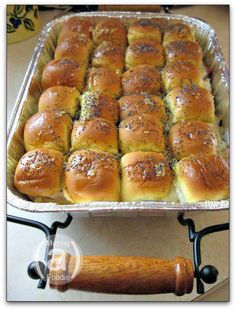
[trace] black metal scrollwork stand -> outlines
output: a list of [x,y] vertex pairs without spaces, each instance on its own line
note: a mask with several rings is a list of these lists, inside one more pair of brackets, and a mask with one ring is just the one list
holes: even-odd
[[38,288],[43,289],[46,287],[48,273],[49,271],[47,266],[52,257],[52,252],[55,238],[58,228],[63,229],[69,226],[73,218],[70,214],[67,214],[67,218],[64,222],[60,222],[56,221],[50,227],[40,222],[36,221],[9,215],[7,215],[7,221],[28,226],[36,228],[44,232],[47,240],[47,244],[45,254],[45,263],[38,261],[32,261],[28,267],[28,275],[33,279],[39,279]]
[[207,227],[197,232],[196,232],[194,223],[192,219],[185,219],[182,213],[178,218],[181,225],[188,226],[189,239],[193,244],[193,252],[195,275],[194,273],[197,283],[197,293],[202,295],[205,291],[203,282],[210,284],[214,284],[217,280],[218,274],[218,270],[214,266],[210,265],[205,265],[200,271],[199,269],[201,262],[201,239],[205,236],[212,233],[227,230],[229,229],[229,223],[220,224]]
[[[230,229],[229,228],[229,223],[222,224],[210,226],[196,232],[194,223],[192,219],[184,219],[184,215],[180,214],[178,217],[178,220],[181,225],[188,226],[188,230],[189,238],[190,242],[193,242],[193,250],[194,268],[195,270],[194,275],[196,279],[197,283],[197,293],[202,295],[205,291],[203,282],[210,284],[217,282],[218,270],[214,266],[210,265],[206,265],[200,270],[199,270],[201,263],[201,239],[205,236],[212,233]],[[45,256],[45,262],[38,261],[34,261],[29,264],[28,269],[28,275],[33,279],[39,279],[38,288],[44,289],[46,286],[48,273],[49,271],[47,266],[52,257],[52,252],[55,238],[58,228],[64,229],[69,226],[73,218],[70,214],[67,214],[67,218],[64,222],[60,222],[56,221],[49,227],[42,223],[36,221],[18,217],[9,215],[7,215],[7,220],[10,222],[16,223],[36,228],[44,232],[46,236],[48,242],[46,247]]]

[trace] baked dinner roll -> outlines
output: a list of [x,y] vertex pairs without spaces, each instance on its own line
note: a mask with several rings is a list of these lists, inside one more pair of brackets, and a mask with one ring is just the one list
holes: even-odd
[[164,151],[165,146],[164,139],[163,130],[163,126],[160,120],[154,116],[147,114],[137,115],[128,118],[122,121],[119,126],[119,132],[120,148],[123,155],[127,153],[137,151],[151,151],[160,152]]
[[64,22],[62,29],[60,33],[59,40],[67,36],[68,32],[72,32],[86,35],[87,37],[92,38],[92,32],[94,25],[93,26],[93,21],[90,20],[92,19],[82,19],[84,18],[74,16],[74,17],[69,18],[68,20]]
[[80,94],[76,88],[75,87],[59,86],[54,86],[45,90],[40,97],[38,105],[38,111],[41,112],[49,111],[53,110],[64,111],[70,115],[72,118],[79,109],[80,95]]
[[40,197],[50,197],[54,198],[59,195],[62,190],[62,184],[63,166],[64,158],[62,153],[58,151],[50,149],[44,148],[38,148],[28,152],[21,157],[15,171],[14,180],[14,184],[17,190],[22,193],[27,195],[33,198]]
[[113,70],[118,74],[121,74],[123,70],[124,66],[124,51],[121,46],[120,46],[116,43],[105,41],[103,41],[95,50],[93,55],[92,64],[93,67],[106,67]]
[[70,136],[72,128],[72,121],[70,117],[63,111],[47,111],[43,112],[39,112],[30,117],[30,119],[26,122],[24,130],[24,139],[25,149],[28,151],[37,148],[48,148],[57,150],[63,152],[68,152],[70,147]]
[[134,94],[132,95],[124,96],[119,99],[120,119],[121,121],[127,118],[128,117],[136,115],[149,114],[153,115],[153,117],[155,117],[159,118],[162,122],[166,121],[166,115],[164,103],[162,99],[158,96],[154,95],[144,94],[142,95]]
[[194,154],[201,152],[207,154],[216,154],[216,149],[217,141],[213,126],[210,124],[200,121],[181,121],[173,126],[170,130],[169,135],[169,144],[172,151],[174,155],[178,160],[188,156]]
[[63,42],[73,40],[73,41],[80,40],[81,40],[81,37],[86,37],[91,40],[91,38],[90,38],[84,34],[78,33],[80,32],[67,31],[66,32],[62,32],[60,33],[57,41],[57,45],[61,44]]
[[82,150],[75,152],[69,157],[64,178],[64,194],[67,199],[68,200],[73,203],[77,203],[95,201],[120,201],[120,185],[118,161],[116,159],[112,154],[105,152],[97,152],[89,150]]
[[187,41],[173,41],[168,44],[165,49],[166,61],[167,63],[171,63],[179,61],[188,61],[200,66],[202,65],[202,56],[203,58],[202,51],[200,46],[197,42]]
[[128,46],[126,53],[125,62],[127,70],[128,69],[130,69],[139,65],[152,65],[158,67],[163,67],[165,59],[164,55],[164,51],[161,44],[151,39],[147,39],[143,38],[136,41],[135,41]]
[[200,154],[192,155],[183,159],[177,164],[175,168],[177,180],[176,185],[178,189],[179,200],[182,202],[194,202],[208,200],[219,200],[227,198],[229,195],[229,166],[226,160],[221,157],[217,155],[209,154]]
[[186,85],[182,87],[178,87],[169,92],[166,97],[165,100],[171,113],[170,114],[172,123],[175,123],[181,120],[198,120],[206,122],[213,122],[215,118],[215,110],[213,97],[209,91],[204,88],[200,87],[196,85],[192,84],[193,85]]
[[75,61],[71,59],[62,59],[60,60],[53,60],[48,63],[44,68],[42,75],[42,81],[41,79],[42,89],[46,89],[50,87],[60,85],[72,87],[77,87],[78,91],[82,92],[84,85],[84,81],[86,73],[86,66]]
[[164,89],[166,93],[177,87],[186,85],[191,84],[196,84],[202,87],[203,83],[201,72],[201,71],[197,66],[189,62],[184,61],[186,62],[179,62],[173,63],[166,65],[162,72],[162,80]]
[[121,182],[121,197],[122,201],[129,201],[152,200],[163,200],[169,193],[171,189],[172,185],[172,174],[170,168],[166,159],[163,154],[159,153],[151,152],[133,152],[125,155],[121,158],[121,169],[122,173]]
[[161,41],[161,32],[159,23],[154,19],[139,19],[136,21],[129,27],[128,32],[128,40],[129,44],[131,44],[135,41],[139,40],[140,39],[149,39],[160,43]]
[[108,68],[102,67],[104,68],[93,68],[89,71],[87,89],[90,91],[97,91],[111,95],[111,96],[116,98],[121,96],[121,79],[119,75],[117,74],[112,70]]
[[193,32],[189,26],[185,24],[181,23],[177,23],[175,24],[170,25],[165,29],[163,39],[163,46],[167,46],[170,42],[182,40],[193,41],[195,41]]
[[81,149],[87,149],[105,151],[115,154],[118,153],[118,145],[117,130],[114,124],[106,119],[100,118],[96,118],[86,121],[75,121],[73,127],[71,138],[71,143],[73,151]]
[[159,71],[154,66],[148,65],[141,65],[127,71],[123,74],[122,82],[123,90],[124,95],[137,94],[143,93],[156,94],[160,91],[161,87],[161,79]]
[[106,19],[98,23],[93,31],[93,40],[97,46],[103,42],[103,41],[107,41],[112,42],[118,44],[123,48],[126,46],[127,42],[127,31],[125,25],[118,19],[120,18],[106,18]]
[[81,108],[80,119],[83,120],[89,120],[95,118],[103,118],[110,121],[114,123],[116,123],[118,119],[118,112],[119,114],[118,106],[118,102],[111,96],[110,95],[94,91],[86,92],[84,92],[81,97]]
[[89,61],[89,57],[91,53],[93,48],[93,44],[92,40],[85,35],[81,35],[74,38],[69,36],[68,38],[63,40],[58,43],[55,52],[54,56],[55,60],[64,59],[71,59],[83,64],[87,66]]

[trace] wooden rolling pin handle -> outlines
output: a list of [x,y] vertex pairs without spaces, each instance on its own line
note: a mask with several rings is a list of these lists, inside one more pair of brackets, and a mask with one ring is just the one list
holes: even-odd
[[192,293],[194,274],[191,260],[180,257],[170,260],[160,259],[148,257],[97,256],[85,256],[80,258],[80,270],[76,272],[76,265],[78,261],[77,257],[66,254],[54,256],[51,262],[49,277],[50,287],[61,291],[65,291],[69,289],[108,293],[127,294],[150,294],[173,293],[180,296],[186,293]]

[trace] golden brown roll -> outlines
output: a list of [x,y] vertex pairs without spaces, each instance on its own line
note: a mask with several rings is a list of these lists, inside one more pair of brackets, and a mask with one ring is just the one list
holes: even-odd
[[171,189],[172,185],[172,174],[170,168],[166,159],[163,154],[159,153],[151,152],[134,152],[124,155],[121,159],[121,169],[122,173],[121,184],[121,197],[122,201],[129,201],[152,200],[163,200],[169,193]]
[[55,60],[64,59],[71,59],[76,61],[87,66],[89,61],[89,57],[91,53],[93,48],[93,44],[92,40],[85,35],[81,34],[81,35],[74,38],[75,37],[69,37],[66,39],[62,40],[58,43],[55,51],[54,58]]
[[128,40],[129,44],[131,44],[135,41],[141,39],[151,39],[152,41],[161,42],[161,31],[160,26],[156,19],[139,19],[136,21],[129,27],[128,32]]
[[95,67],[106,67],[113,70],[118,74],[121,74],[123,70],[124,66],[124,52],[123,48],[116,43],[105,41],[104,41],[95,49],[92,61],[92,66]]
[[63,42],[72,40],[76,41],[77,40],[81,40],[81,37],[85,37],[84,36],[90,39],[90,40],[92,39],[84,34],[78,33],[80,32],[75,32],[68,30],[69,31],[65,31],[60,33],[57,41],[57,45],[58,45]]
[[77,87],[78,91],[82,92],[84,85],[84,81],[86,73],[86,67],[84,64],[80,64],[75,61],[71,59],[63,59],[61,60],[53,60],[48,63],[44,68],[42,75],[42,81],[41,79],[42,89],[46,89],[53,86],[64,85],[62,86]]
[[202,64],[202,56],[203,58],[202,51],[200,46],[197,42],[187,41],[173,41],[167,45],[165,49],[166,61],[167,63],[171,63],[179,61],[186,61],[194,63],[196,65],[201,66]]
[[201,71],[198,67],[190,62],[179,62],[173,63],[166,65],[162,72],[162,80],[164,89],[166,93],[177,87],[183,86],[186,85],[196,84],[203,87],[203,83]]
[[118,153],[118,145],[117,130],[114,124],[106,119],[100,118],[95,118],[90,120],[84,121],[75,121],[73,127],[71,138],[71,143],[73,151],[81,149],[86,149],[104,151],[109,152],[114,154]]
[[72,118],[79,109],[80,95],[80,94],[76,88],[75,87],[59,86],[54,86],[45,90],[40,97],[38,105],[38,111],[41,112],[49,111],[53,110],[64,111],[70,115]]
[[118,106],[118,102],[111,96],[110,95],[94,91],[86,92],[84,92],[81,97],[81,108],[80,119],[83,120],[88,120],[99,117],[102,118],[106,119],[112,122],[112,123],[116,123],[118,119],[118,112],[119,114]]
[[161,44],[157,42],[150,39],[143,38],[136,41],[135,41],[128,46],[125,59],[126,68],[129,69],[133,68],[139,65],[152,65],[156,67],[163,67],[165,62],[164,51]]
[[148,114],[152,114],[153,116],[159,118],[163,123],[166,119],[166,115],[164,103],[162,99],[158,96],[154,95],[144,94],[142,95],[134,94],[132,95],[124,96],[119,99],[120,119],[121,121],[131,116],[137,115]]
[[72,121],[68,114],[63,111],[47,111],[43,112],[39,112],[30,117],[30,119],[26,122],[24,130],[24,139],[25,149],[28,151],[37,148],[48,148],[57,150],[63,152],[68,152],[70,147],[70,136],[72,128]]
[[199,153],[199,152],[207,154],[216,154],[216,149],[217,141],[213,126],[210,124],[200,121],[181,121],[173,126],[170,130],[169,135],[169,144],[172,151],[174,155],[178,160],[193,154]]
[[98,152],[87,150],[75,151],[70,157],[69,156],[64,179],[64,194],[67,199],[73,203],[77,203],[95,201],[120,201],[120,185],[118,161],[116,159],[112,154],[105,152]]
[[154,66],[146,65],[141,65],[127,71],[123,74],[122,82],[123,90],[124,95],[137,94],[143,93],[156,94],[160,91],[161,87],[161,79],[159,71]]
[[117,18],[107,18],[97,24],[93,32],[93,40],[97,46],[103,42],[103,41],[107,41],[112,42],[118,44],[123,48],[126,46],[127,42],[127,31],[125,25]]
[[164,47],[168,45],[171,42],[179,40],[195,41],[193,32],[189,26],[185,24],[181,23],[177,23],[175,24],[169,25],[164,32],[163,41],[163,45]]
[[122,96],[121,95],[121,79],[119,75],[112,70],[108,68],[102,67],[104,68],[92,68],[89,72],[88,80],[87,85],[87,89],[90,91],[97,91],[108,94],[115,98]]
[[204,88],[191,84],[193,85],[186,85],[183,87],[178,87],[169,92],[165,99],[169,108],[171,112],[171,122],[175,123],[181,120],[198,120],[206,122],[213,122],[215,117],[214,114],[215,112],[214,101],[213,97],[209,91]]
[[200,154],[192,155],[183,159],[179,162],[175,168],[176,173],[177,181],[176,185],[178,189],[179,200],[182,202],[195,202],[207,200],[219,200],[227,198],[229,195],[229,167],[227,161],[221,157],[217,155],[208,154]]
[[64,158],[62,153],[58,151],[50,149],[44,148],[38,148],[28,152],[21,157],[15,171],[14,180],[14,185],[18,191],[31,197],[50,197],[55,198],[59,195],[62,190],[62,184],[63,166]]
[[120,147],[122,154],[126,154],[126,153],[138,151],[151,151],[160,152],[164,151],[165,146],[164,139],[163,130],[163,126],[160,120],[154,116],[147,114],[137,115],[128,118],[122,121],[119,126],[119,133]]
[[68,32],[73,32],[86,35],[87,37],[92,38],[92,33],[94,25],[91,19],[82,19],[84,18],[74,16],[74,17],[69,18],[68,20],[64,22],[62,29],[60,33],[59,40],[62,40],[64,36],[65,37],[67,36]]

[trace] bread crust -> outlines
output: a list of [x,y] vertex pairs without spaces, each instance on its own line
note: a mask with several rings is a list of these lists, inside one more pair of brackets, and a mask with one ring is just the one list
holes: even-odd
[[118,163],[115,157],[111,153],[87,150],[75,151],[70,157],[69,157],[65,173],[64,184],[64,194],[67,199],[73,203],[87,202],[92,201],[119,201],[120,197],[120,184]]
[[48,197],[51,195],[58,193],[62,190],[62,181],[63,167],[64,157],[62,153],[58,151],[50,149],[44,148],[38,148],[28,152],[21,157],[15,171],[14,180],[14,185],[18,191],[29,196],[40,197]]
[[122,172],[121,183],[121,197],[123,201],[155,200],[160,200],[166,197],[169,193],[171,189],[173,176],[166,159],[164,155],[160,153],[152,152],[133,152],[125,155],[121,158],[121,168]]

